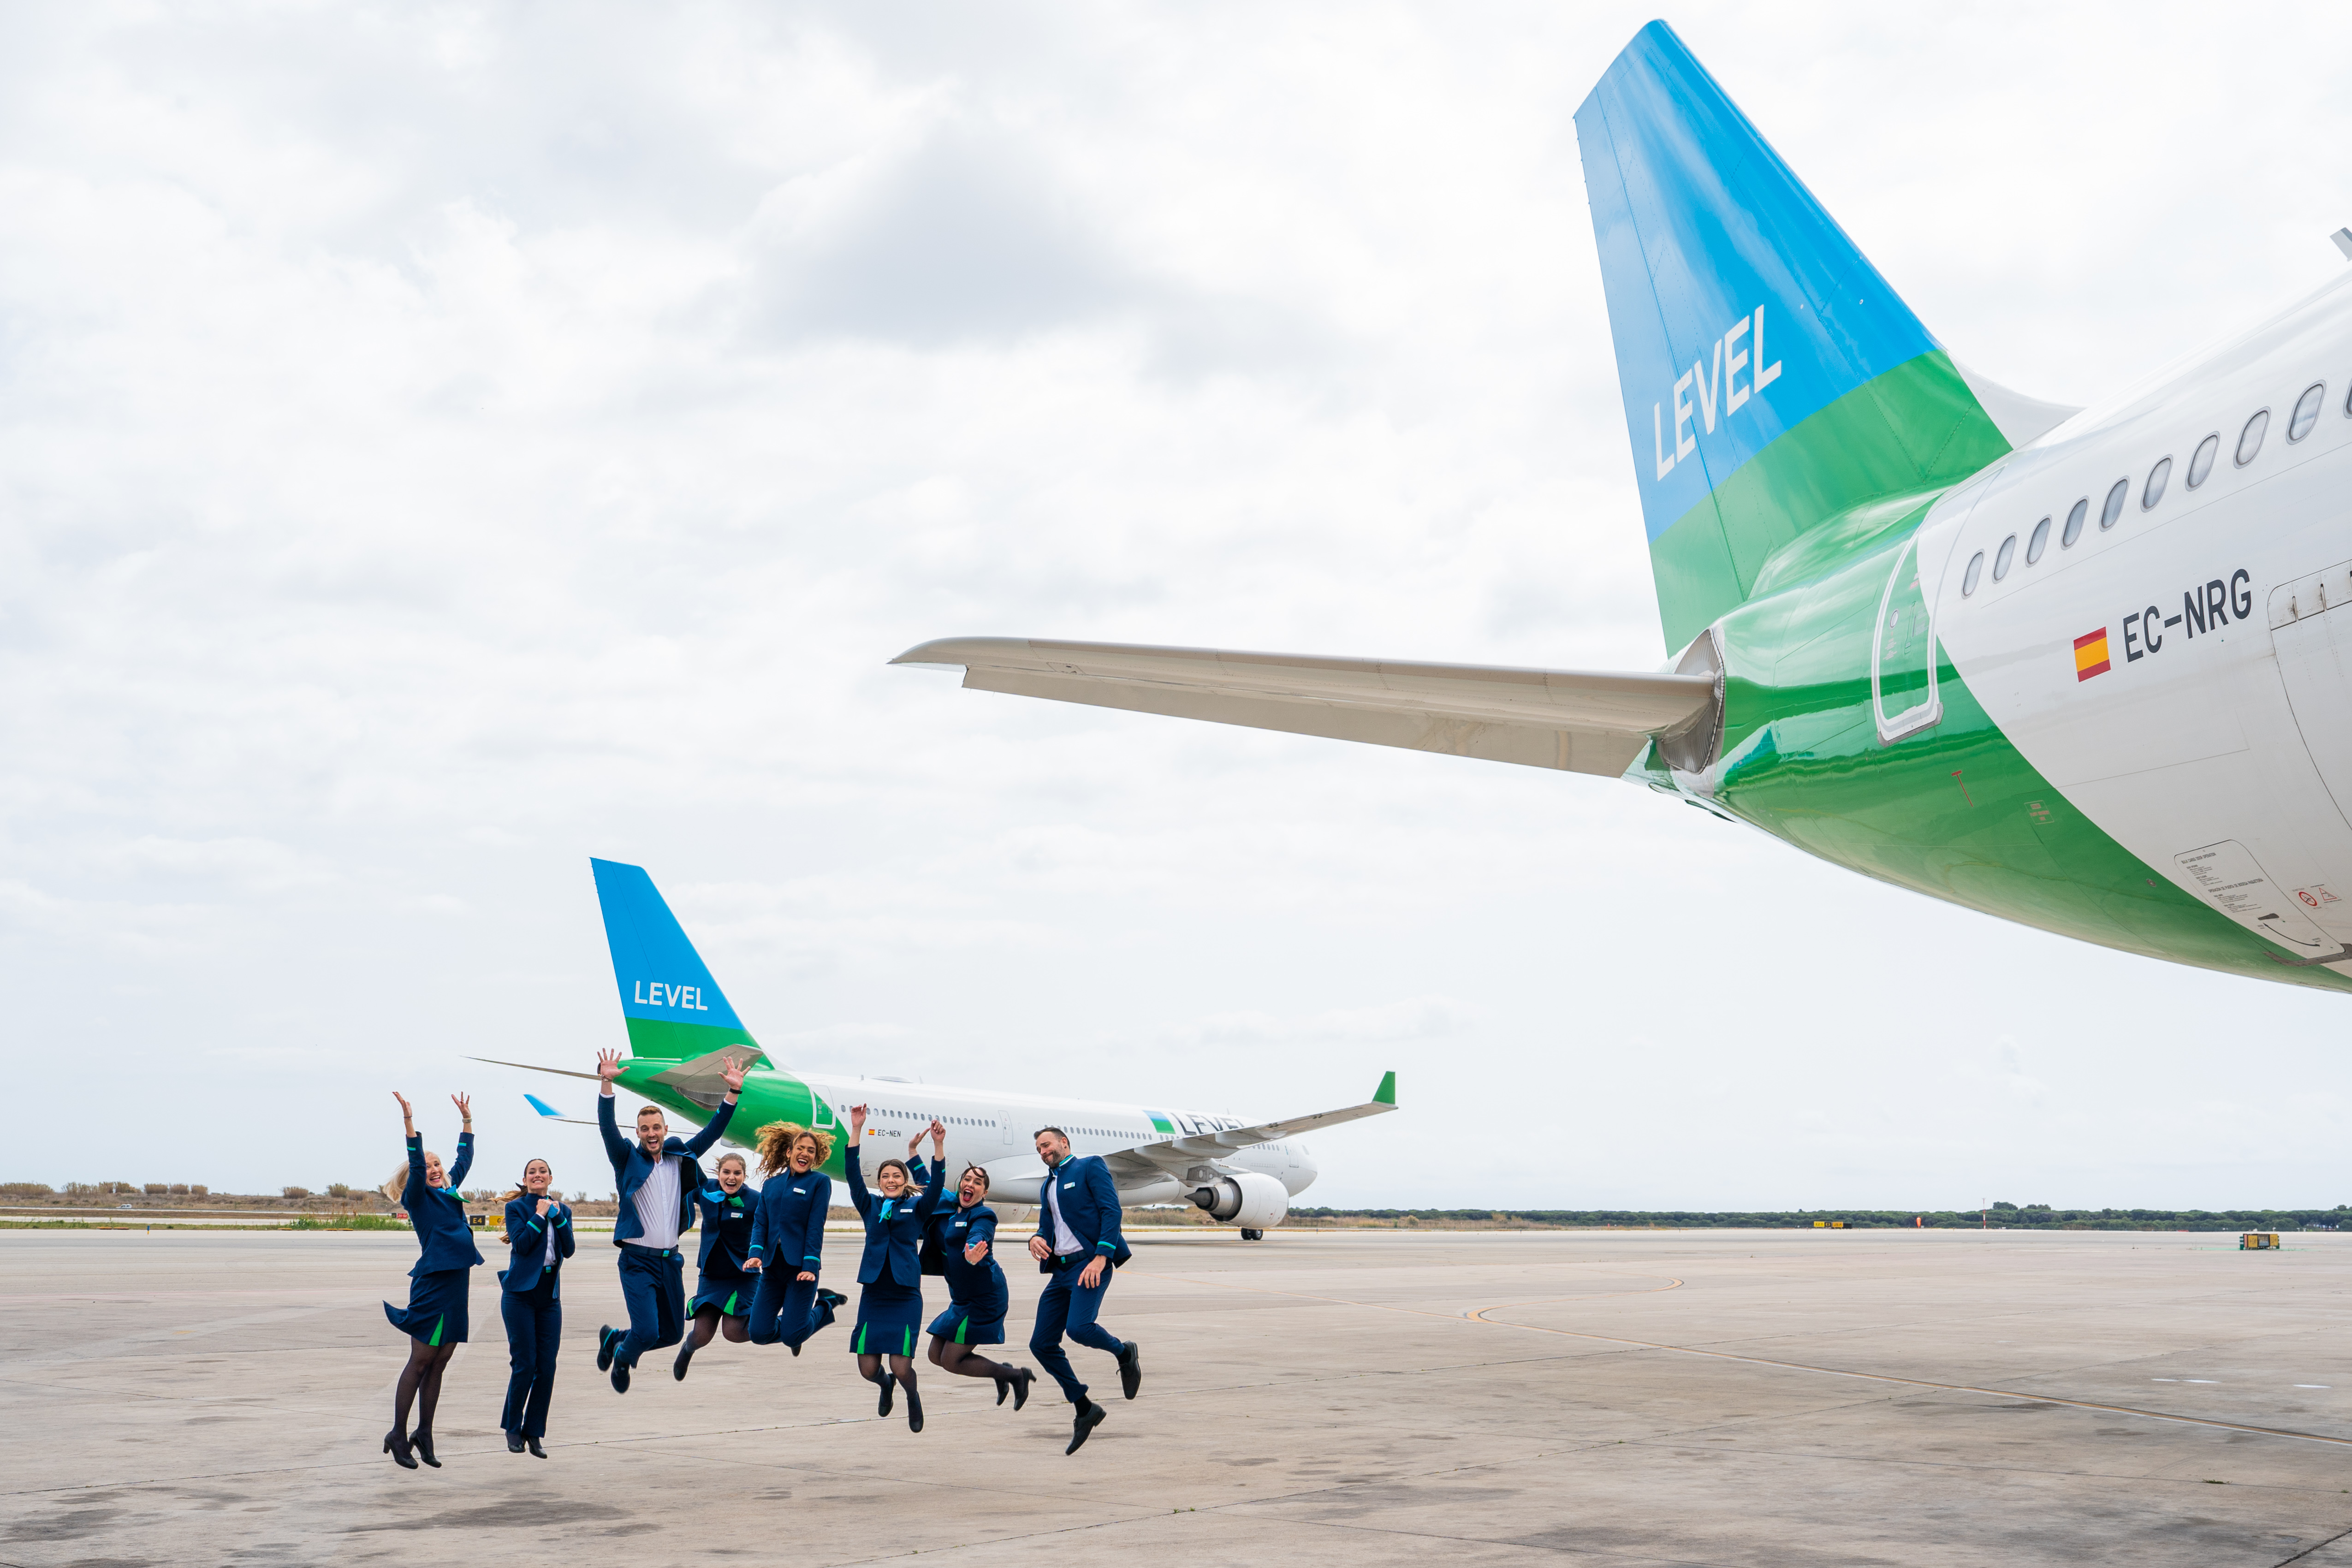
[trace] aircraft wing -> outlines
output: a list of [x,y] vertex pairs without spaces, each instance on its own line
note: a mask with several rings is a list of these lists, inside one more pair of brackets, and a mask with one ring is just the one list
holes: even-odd
[[1181,647],[993,637],[957,637],[929,642],[902,653],[891,663],[962,668],[967,688],[1616,777],[1631,765],[1651,737],[1702,715],[1717,699],[1713,673],[1607,673],[1270,654]]
[[1131,1186],[1173,1174],[1181,1177],[1192,1168],[1256,1144],[1285,1139],[1395,1110],[1395,1072],[1388,1071],[1370,1100],[1351,1107],[1244,1127],[1183,1136],[1118,1152],[1105,1157],[1117,1184]]

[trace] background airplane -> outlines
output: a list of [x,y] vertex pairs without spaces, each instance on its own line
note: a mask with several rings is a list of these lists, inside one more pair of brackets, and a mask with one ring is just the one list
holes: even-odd
[[893,662],[962,668],[966,687],[1624,778],[1885,881],[2048,931],[2172,962],[2320,988],[2352,984],[2352,536],[2341,507],[2352,443],[2352,277],[2087,410],[2017,395],[1957,363],[1664,23],[1652,22],[1622,50],[1575,117],[1661,612],[1673,667],[1654,673],[1518,668],[997,637],[934,640]]
[[[1309,1131],[1394,1110],[1395,1073],[1386,1073],[1367,1102],[1312,1115],[1255,1123],[1198,1111],[922,1083],[891,1076],[841,1077],[786,1072],[770,1060],[740,1021],[648,875],[638,866],[591,859],[629,1040],[629,1054],[614,1087],[702,1123],[726,1093],[720,1069],[730,1060],[750,1064],[738,1107],[722,1142],[750,1149],[762,1124],[782,1120],[830,1131],[836,1141],[824,1170],[842,1175],[850,1105],[867,1104],[866,1146],[897,1155],[935,1118],[945,1123],[949,1180],[968,1163],[988,1168],[993,1203],[1024,1205],[1038,1203],[1045,1169],[1033,1146],[1034,1131],[1051,1124],[1067,1132],[1075,1153],[1105,1157],[1125,1206],[1188,1202],[1252,1240],[1284,1221],[1291,1200],[1315,1181],[1318,1167],[1300,1138]],[[530,1064],[492,1063],[593,1081],[595,1073]],[[574,1122],[535,1096],[525,1095],[541,1118]],[[635,1100],[618,1112],[625,1126],[635,1109]]]

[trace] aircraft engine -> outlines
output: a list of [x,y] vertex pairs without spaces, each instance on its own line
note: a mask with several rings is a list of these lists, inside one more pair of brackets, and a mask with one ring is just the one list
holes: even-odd
[[1217,1178],[1193,1190],[1190,1201],[1219,1222],[1237,1224],[1245,1230],[1260,1230],[1279,1226],[1286,1215],[1289,1194],[1278,1178],[1260,1173],[1244,1173]]

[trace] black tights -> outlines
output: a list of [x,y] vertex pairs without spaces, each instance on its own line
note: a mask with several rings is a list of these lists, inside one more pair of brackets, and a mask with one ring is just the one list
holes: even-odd
[[[890,1373],[904,1389],[912,1393],[917,1387],[917,1379],[910,1358],[891,1353],[887,1358]],[[879,1354],[863,1353],[857,1357],[860,1376],[877,1384],[883,1381],[882,1366],[885,1357]]]
[[416,1432],[430,1433],[444,1369],[457,1347],[453,1343],[435,1347],[412,1337],[409,1360],[400,1373],[395,1393],[395,1433],[406,1435],[412,1403],[417,1406]]
[[929,1359],[947,1373],[978,1378],[1003,1380],[1013,1375],[1013,1369],[977,1354],[972,1348],[936,1335],[932,1338]]
[[690,1331],[692,1347],[698,1351],[709,1343],[715,1334],[722,1333],[730,1342],[746,1342],[749,1338],[748,1318],[741,1316],[723,1316],[718,1305],[707,1305],[696,1311]]

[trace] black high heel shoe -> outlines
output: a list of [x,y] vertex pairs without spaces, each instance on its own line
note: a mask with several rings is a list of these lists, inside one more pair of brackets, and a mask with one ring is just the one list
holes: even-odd
[[908,1409],[908,1420],[910,1432],[919,1433],[924,1427],[924,1418],[919,1390],[909,1387],[906,1392]]
[[537,1437],[526,1438],[528,1451],[531,1456],[543,1459],[550,1458]]
[[506,1435],[507,1451],[519,1454],[524,1452],[525,1439],[522,1433],[518,1430],[509,1430]]
[[410,1442],[417,1457],[426,1466],[433,1468],[442,1468],[433,1450],[431,1435],[429,1429],[420,1429],[412,1435]]
[[404,1468],[414,1469],[418,1467],[408,1442],[394,1429],[386,1433],[383,1451],[393,1456],[396,1463]]
[[[1024,1405],[1036,1375],[1032,1369],[1025,1367],[1015,1368],[1009,1381],[1013,1395],[1013,1408],[1017,1412]],[[998,1403],[1003,1403],[1001,1392]]]
[[896,1375],[886,1372],[878,1377],[879,1395],[877,1405],[877,1415],[881,1417],[891,1415],[897,1382]]

